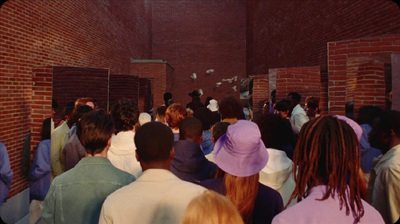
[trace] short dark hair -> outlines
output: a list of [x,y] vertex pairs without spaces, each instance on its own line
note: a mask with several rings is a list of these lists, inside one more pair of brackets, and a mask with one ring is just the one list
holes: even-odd
[[281,117],[281,116],[274,114],[267,114],[263,116],[256,122],[259,127],[261,133],[261,137],[264,144],[267,148],[272,148],[282,150],[285,145],[293,143],[294,137],[290,124],[287,119]]
[[215,142],[224,134],[226,133],[227,129],[230,124],[229,122],[219,122],[215,123],[215,124],[212,129],[212,132],[214,139]]
[[73,113],[73,117],[76,124],[82,116],[87,113],[93,110],[92,107],[85,105],[81,106],[79,106],[74,108]]
[[198,108],[196,111],[195,110],[193,116],[201,121],[203,128],[203,130],[209,130],[214,119],[213,111],[212,113],[208,108],[204,107],[200,107],[202,108]]
[[381,130],[389,134],[390,130],[393,130],[397,137],[400,137],[400,111],[394,110],[386,110],[388,111],[383,111],[381,115],[380,114],[379,119],[376,126],[376,129]]
[[219,112],[221,116],[222,119],[228,118],[232,118],[243,119],[245,118],[243,110],[243,107],[241,103],[238,99],[233,96],[226,96],[218,103],[219,105]]
[[136,147],[136,151],[141,161],[145,162],[158,161],[164,161],[168,159],[173,146],[174,141],[174,137],[172,132],[170,128],[163,124],[159,122],[148,122],[142,126],[136,133],[134,139]]
[[358,120],[357,120],[359,124],[367,124],[372,125],[373,122],[375,118],[379,116],[382,112],[382,110],[380,107],[374,106],[364,106],[359,109]]
[[159,106],[156,110],[156,114],[159,115],[165,116],[165,115],[167,108],[166,106]]
[[110,138],[114,130],[112,121],[109,115],[103,110],[95,110],[85,114],[77,124],[77,128],[76,133],[80,141],[85,149],[87,153],[93,155],[102,152],[107,145]]
[[194,139],[195,139],[201,136],[202,134],[203,129],[202,126],[202,122],[198,119],[194,117],[187,117],[181,121],[179,128],[179,132],[180,138],[181,140]]
[[279,101],[278,101],[275,106],[275,110],[278,111],[285,111],[289,110],[290,112],[291,106],[291,102],[289,100],[283,99]]
[[43,121],[42,125],[41,140],[51,139],[51,118],[47,118]]
[[128,99],[122,99],[112,106],[111,113],[111,117],[113,121],[116,132],[132,130],[137,122],[138,122],[139,113],[138,108],[136,103]]
[[73,106],[67,106],[63,108],[63,116],[71,114],[73,112],[74,108]]
[[290,92],[287,96],[292,98],[294,100],[300,102],[301,100],[301,95],[299,93],[295,92]]

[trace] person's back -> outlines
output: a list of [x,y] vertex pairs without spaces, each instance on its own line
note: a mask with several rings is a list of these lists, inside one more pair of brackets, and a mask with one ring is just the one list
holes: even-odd
[[121,100],[111,108],[111,116],[113,120],[116,129],[116,133],[112,136],[110,148],[108,152],[108,158],[114,166],[135,176],[136,178],[140,176],[142,172],[139,162],[136,160],[135,153],[136,148],[135,144],[133,140],[135,135],[135,131],[134,127],[138,121],[139,113],[137,107],[135,103],[129,100]]
[[99,223],[161,223],[166,224],[179,223],[189,202],[195,197],[203,193],[206,190],[200,186],[181,180],[174,175],[169,170],[171,161],[174,155],[173,146],[173,135],[171,129],[159,122],[149,122],[141,127],[137,132],[135,136],[135,142],[137,149],[137,157],[144,171],[142,175],[134,182],[116,191],[109,196],[104,203],[101,211]]
[[305,223],[383,223],[383,219],[376,210],[362,199],[362,176],[359,175],[360,167],[360,151],[357,137],[351,126],[340,118],[329,116],[323,116],[310,121],[305,124],[301,130],[298,145],[296,149],[293,162],[298,165],[293,168],[296,175],[296,186],[289,201],[297,199],[298,203],[286,209],[273,219],[272,223]]
[[181,179],[190,182],[197,183],[202,180],[214,178],[217,170],[217,166],[213,163],[206,159],[200,147],[202,140],[202,124],[199,119],[192,117],[183,119],[180,125],[180,140],[174,143],[174,151],[175,155],[171,163],[171,172]]
[[43,223],[98,223],[98,219],[101,207],[106,197],[119,188],[135,180],[134,176],[118,169],[114,167],[106,157],[112,132],[113,133],[112,122],[108,115],[103,111],[92,111],[84,116],[79,124],[77,124],[77,134],[88,155],[80,161],[75,167],[59,176],[54,179],[44,202],[42,216]]

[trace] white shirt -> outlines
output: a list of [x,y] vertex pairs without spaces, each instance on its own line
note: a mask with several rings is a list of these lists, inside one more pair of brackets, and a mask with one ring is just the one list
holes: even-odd
[[203,193],[206,189],[200,186],[181,180],[169,171],[162,169],[150,169],[143,172],[142,176],[135,181],[128,185],[119,189],[107,197],[102,207],[99,224],[124,223],[157,224],[175,224],[180,223],[186,208],[190,201],[195,197]]
[[304,110],[300,105],[301,104],[297,104],[293,109],[291,116],[291,120],[296,127],[299,132],[301,128],[304,124],[305,123],[309,121],[309,119]]

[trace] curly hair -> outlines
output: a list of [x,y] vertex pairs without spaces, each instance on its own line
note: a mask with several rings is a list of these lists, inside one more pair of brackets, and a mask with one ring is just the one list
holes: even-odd
[[241,103],[238,99],[233,96],[226,96],[218,103],[219,105],[219,112],[221,116],[222,119],[228,118],[232,118],[243,119],[245,118],[243,110],[243,107]]
[[123,100],[118,101],[118,103],[114,104],[111,110],[111,118],[112,118],[115,129],[115,134],[122,131],[128,131],[133,129],[135,125],[138,121],[139,113],[138,108],[136,103],[132,101],[127,99],[123,99]]
[[174,129],[178,129],[180,124],[182,120],[188,116],[186,108],[182,105],[178,103],[174,103],[168,107],[165,114],[165,118],[166,122],[169,126],[169,127]]
[[296,197],[298,202],[307,195],[308,190],[319,184],[327,185],[327,190],[324,196],[320,200],[325,200],[337,194],[340,204],[340,209],[346,207],[346,216],[351,212],[355,218],[354,223],[357,223],[364,214],[364,210],[361,199],[362,190],[361,183],[361,176],[359,175],[360,165],[360,146],[356,136],[353,130],[346,122],[333,117],[329,115],[325,115],[310,121],[304,125],[300,132],[298,143],[295,150],[293,162],[297,165],[292,169],[295,176],[296,186],[287,205]]

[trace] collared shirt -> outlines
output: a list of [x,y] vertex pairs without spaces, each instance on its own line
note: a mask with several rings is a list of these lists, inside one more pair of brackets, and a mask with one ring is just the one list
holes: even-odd
[[142,176],[132,183],[116,191],[107,198],[103,205],[99,220],[99,224],[110,223],[132,223],[173,224],[180,223],[186,208],[189,203],[194,197],[198,196],[204,192],[205,188],[179,179],[168,170],[160,169],[148,169],[143,172]]
[[99,157],[85,157],[72,169],[60,175],[53,180],[48,193],[43,203],[42,218],[43,223],[97,223],[102,205],[107,196],[116,190],[130,183],[135,180],[134,176],[118,169],[113,166],[107,158]]
[[[322,223],[354,223],[354,218],[350,209],[350,214],[346,215],[346,208],[344,205],[340,210],[340,201],[336,193],[333,199],[332,195],[326,199],[321,201],[327,189],[327,185],[319,185],[310,189],[306,198],[294,205],[288,208],[276,216],[271,223],[276,224],[288,224],[292,223],[299,224]],[[361,218],[359,223],[363,223],[380,224],[384,222],[380,214],[373,207],[363,200],[362,203],[364,210],[364,216]]]
[[301,128],[304,124],[305,123],[309,121],[309,119],[304,110],[300,105],[301,104],[297,104],[293,109],[291,116],[291,120],[296,127],[299,133],[301,129]]
[[395,223],[399,219],[400,215],[400,144],[394,147],[380,157],[379,156],[375,166],[374,166],[372,170],[369,189],[372,189],[372,193],[371,204],[373,206],[380,212],[386,223]]

